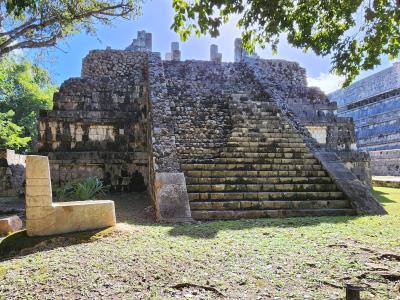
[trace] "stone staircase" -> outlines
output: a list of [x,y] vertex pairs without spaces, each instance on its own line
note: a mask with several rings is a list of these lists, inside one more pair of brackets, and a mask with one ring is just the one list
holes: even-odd
[[292,130],[290,125],[280,116],[278,111],[272,103],[248,100],[248,99],[235,100],[237,114],[233,117],[234,125],[230,135],[224,143],[214,143],[200,147],[190,147],[200,154],[201,158],[193,158],[193,153],[185,159],[184,152],[181,167],[185,174],[191,209],[193,218],[199,220],[269,217],[317,216],[324,215],[350,215],[354,213],[348,200],[343,193],[339,190],[318,161],[309,150],[299,134]]

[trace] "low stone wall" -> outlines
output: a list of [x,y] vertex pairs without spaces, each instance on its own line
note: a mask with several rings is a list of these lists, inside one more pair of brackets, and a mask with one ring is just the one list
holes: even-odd
[[400,150],[382,150],[380,151],[370,151],[371,161],[371,172],[373,176],[400,176]]
[[24,193],[25,169],[25,163],[26,155],[16,154],[14,150],[4,149],[6,150],[0,150],[0,196],[14,196],[19,195]]
[[349,151],[338,151],[338,155],[348,169],[363,183],[367,185],[371,185],[371,178],[370,157],[367,152]]

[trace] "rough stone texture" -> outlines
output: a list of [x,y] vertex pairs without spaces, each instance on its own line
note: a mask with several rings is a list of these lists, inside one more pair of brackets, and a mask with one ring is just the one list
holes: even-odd
[[[347,164],[363,183],[369,184],[371,179],[369,169],[368,157],[363,153],[357,150],[355,138],[354,125],[351,118],[336,117],[336,103],[330,101],[322,91],[317,88],[307,87],[306,73],[304,68],[301,68],[298,63],[279,60],[271,60],[257,59],[246,57],[245,62],[253,71],[255,77],[270,94],[289,122],[296,129],[305,137],[310,148],[323,149],[336,152],[343,161],[350,162],[349,158],[354,158],[354,163]],[[307,130],[309,127],[311,131]]]
[[[305,70],[295,63],[278,60],[263,60],[243,52],[239,42],[235,41],[236,63],[221,63],[213,54],[210,61],[178,61],[179,45],[173,44],[169,60],[162,61],[160,53],[110,50],[92,51],[83,61],[82,78],[67,80],[55,97],[55,110],[42,115],[39,123],[41,140],[40,151],[49,155],[54,173],[60,174],[57,180],[62,183],[68,174],[96,174],[101,178],[113,178],[112,185],[117,189],[128,189],[133,170],[143,176],[160,220],[186,219],[190,213],[185,205],[194,197],[208,197],[209,203],[189,203],[198,218],[216,215],[221,218],[239,217],[338,214],[350,214],[354,211],[349,206],[354,189],[349,194],[332,182],[314,153],[319,150],[334,152],[342,157],[344,161],[330,159],[326,164],[338,164],[345,168],[343,162],[363,181],[368,182],[368,156],[355,151],[354,127],[350,119],[335,116],[336,104],[332,104],[322,92],[314,88],[307,88]],[[167,173],[174,178],[183,174],[192,182],[186,184],[160,184]],[[233,212],[211,213],[210,207],[231,207]],[[244,198],[245,194],[250,197],[257,196],[259,203],[240,201],[232,196]],[[236,183],[222,184],[214,182],[220,178],[229,178],[230,173]],[[249,211],[260,205],[269,213]],[[252,183],[238,182],[250,174]],[[282,209],[281,213],[270,212],[272,206],[275,210]],[[290,205],[284,204],[285,200],[291,200]],[[183,205],[180,210],[176,209],[178,204]],[[211,53],[218,53],[213,46]],[[357,181],[356,188],[362,183]]]
[[25,162],[26,156],[24,155],[16,154],[14,150],[4,149],[6,150],[0,150],[0,196],[14,196],[18,195],[23,194],[24,190],[23,186],[25,178]]
[[63,83],[59,92],[54,95],[54,110],[41,112],[39,123],[39,154],[49,155],[53,184],[60,185],[77,178],[95,174],[115,191],[138,191],[146,189],[148,174],[148,141],[147,137],[148,109],[147,54],[143,52],[112,50],[91,51],[88,56],[84,59],[82,71],[83,78],[72,78]]
[[0,234],[7,234],[15,232],[22,229],[22,223],[21,219],[17,216],[9,216],[11,217],[1,218],[0,219]]
[[356,210],[358,214],[386,214],[386,212],[380,203],[375,199],[367,185],[362,184],[352,172],[341,163],[336,154],[332,152],[323,152],[315,151],[314,154],[319,160],[340,189],[344,191],[351,201],[352,206]]
[[157,218],[159,221],[172,222],[190,222],[192,221],[188,195],[187,193],[185,177],[183,173],[156,173],[155,182],[155,203]]
[[34,156],[28,155],[26,159],[26,194],[25,198],[26,210],[26,220],[27,234],[30,236],[39,236],[59,234],[77,231],[81,231],[113,226],[116,224],[114,202],[109,200],[65,202],[52,203],[52,193],[50,171],[48,158],[44,156]]
[[147,32],[143,30],[144,31],[139,31],[137,34],[137,39],[133,39],[132,43],[124,50],[151,52],[152,50],[152,34]]
[[354,83],[345,89],[339,90],[329,94],[330,100],[338,103],[338,116],[352,117],[356,126],[357,143],[361,149],[370,151],[381,150],[400,149],[400,63],[398,62],[391,67]]
[[382,150],[378,151],[370,151],[369,153],[371,157],[371,171],[374,176],[400,176],[400,150]]

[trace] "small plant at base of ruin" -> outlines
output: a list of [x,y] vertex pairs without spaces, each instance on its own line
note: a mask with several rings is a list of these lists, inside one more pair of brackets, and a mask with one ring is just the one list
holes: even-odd
[[62,186],[56,190],[56,197],[57,201],[70,200],[85,200],[94,199],[99,196],[104,194],[108,191],[108,187],[104,185],[102,181],[98,178],[94,176],[84,178],[74,181],[72,181]]

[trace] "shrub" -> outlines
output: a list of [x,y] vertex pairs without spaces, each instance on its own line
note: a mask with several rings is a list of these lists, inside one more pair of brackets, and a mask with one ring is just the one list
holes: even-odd
[[84,200],[93,199],[100,195],[104,195],[107,191],[108,187],[104,186],[102,181],[96,177],[93,176],[70,182],[61,187],[56,190],[56,198],[58,201],[65,200]]

